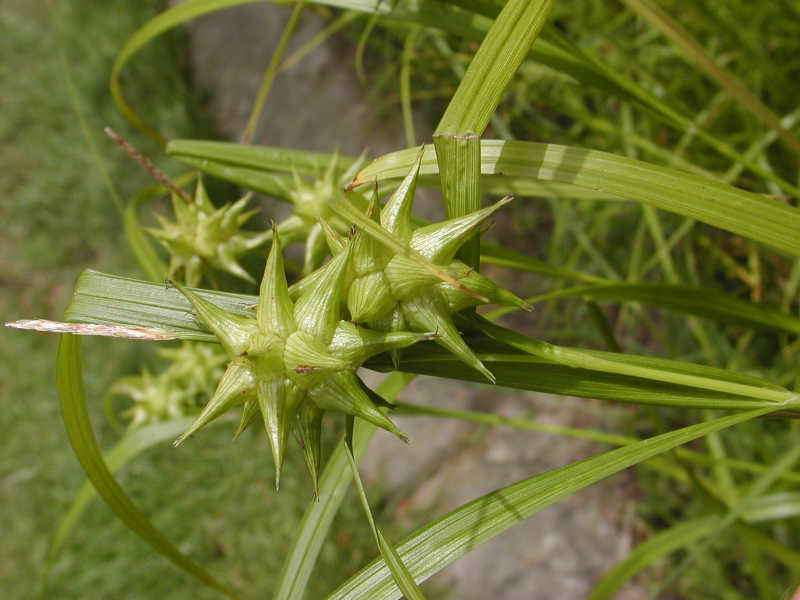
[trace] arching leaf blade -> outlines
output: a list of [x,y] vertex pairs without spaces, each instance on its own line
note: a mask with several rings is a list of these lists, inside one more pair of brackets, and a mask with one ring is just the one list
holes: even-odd
[[120,80],[120,74],[125,66],[141,48],[166,31],[199,16],[234,6],[258,2],[264,0],[190,0],[173,7],[163,12],[146,23],[131,35],[120,50],[115,59],[111,72],[109,85],[112,98],[120,113],[132,124],[157,143],[162,146],[166,144],[166,139],[145,122],[143,118],[134,111],[123,95]]
[[[481,140],[481,174],[485,176],[514,179],[563,182],[604,192],[689,217],[774,247],[794,255],[800,255],[800,238],[795,233],[800,230],[800,210],[772,198],[756,194],[688,173],[604,152],[584,148],[531,142],[494,140]],[[417,150],[400,150],[383,156],[367,166],[358,174],[355,185],[388,179],[400,179],[417,157]],[[439,175],[433,146],[426,146],[420,170],[420,178]]]
[[[146,450],[160,443],[171,441],[187,428],[193,422],[193,418],[187,417],[143,426],[129,431],[109,450],[103,454],[103,459],[110,473],[114,473],[134,458]],[[53,560],[59,553],[70,532],[86,508],[97,493],[91,482],[87,480],[82,485],[59,524],[48,551],[48,559]]]
[[90,423],[83,389],[79,338],[71,334],[63,334],[60,339],[57,361],[57,386],[64,424],[71,445],[81,465],[100,496],[127,527],[180,569],[228,597],[238,598],[237,593],[215,579],[193,561],[182,553],[151,524],[115,481],[104,462]]
[[[330,457],[320,478],[319,497],[308,504],[292,546],[284,562],[276,591],[274,595],[275,600],[301,599],[332,522],[351,483],[351,474],[344,441],[340,440]],[[415,377],[405,373],[396,372],[389,375],[377,388],[376,392],[388,401],[393,401],[399,392],[403,388]],[[359,418],[354,427],[353,455],[357,463],[365,453],[375,429],[373,425]]]
[[[421,582],[476,547],[542,509],[615,473],[695,439],[769,413],[776,409],[766,408],[716,419],[670,432],[544,473],[529,478],[481,497],[451,512],[414,533],[398,546],[398,552],[417,582]],[[383,560],[376,560],[347,581],[329,596],[329,600],[342,600],[346,598],[369,598],[373,600],[386,600],[399,598],[400,594]]]

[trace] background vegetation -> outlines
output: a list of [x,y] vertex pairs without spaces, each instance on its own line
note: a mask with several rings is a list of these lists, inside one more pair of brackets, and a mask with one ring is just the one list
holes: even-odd
[[[59,319],[79,273],[85,266],[135,276],[141,276],[122,238],[121,219],[76,119],[59,54],[64,48],[89,129],[122,198],[129,198],[152,180],[100,133],[106,124],[124,132],[144,153],[157,154],[156,146],[130,129],[109,102],[108,75],[121,42],[164,7],[158,2],[111,1],[98,10],[94,1],[58,2],[52,22],[43,3],[13,2],[1,6],[0,89],[4,90],[0,123],[0,178],[2,225],[0,240],[0,313],[4,322],[32,315]],[[164,531],[184,537],[181,548],[226,579],[265,591],[272,589],[283,557],[277,549],[289,544],[311,491],[300,456],[290,456],[282,484],[285,493],[273,494],[270,458],[259,435],[247,435],[231,446],[229,431],[224,427],[209,430],[202,446],[178,453],[167,444],[146,453],[121,475],[126,489]],[[3,328],[0,346],[0,434],[4,440],[0,473],[0,527],[5,533],[0,549],[0,594],[10,598],[35,597],[44,571],[44,559],[53,531],[84,477],[64,435],[55,388],[55,338]],[[85,514],[51,573],[50,594],[59,598],[111,597],[216,598],[218,593],[187,579],[126,529],[100,501]],[[153,43],[126,76],[146,83],[130,98],[161,128],[187,135],[212,136],[201,90],[193,89],[187,65],[186,36],[179,32]],[[160,368],[150,349],[136,343],[93,340],[85,345],[87,394],[100,399],[112,381],[147,364]],[[317,583],[317,593],[330,589],[342,569],[354,571],[371,553],[369,532],[362,527],[360,508],[351,502],[345,506],[332,543],[321,558],[337,576]],[[103,447],[117,438],[97,408],[95,424]],[[251,524],[256,520],[265,528],[255,531]]]

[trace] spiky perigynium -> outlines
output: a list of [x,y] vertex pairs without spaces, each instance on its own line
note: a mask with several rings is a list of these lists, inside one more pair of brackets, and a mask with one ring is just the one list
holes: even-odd
[[293,185],[283,185],[284,190],[283,197],[292,203],[295,207],[291,215],[278,225],[278,231],[286,244],[297,242],[305,242],[305,254],[302,272],[306,276],[319,266],[327,253],[327,247],[320,220],[325,220],[340,233],[345,233],[350,225],[332,213],[329,206],[331,200],[335,195],[342,194],[346,184],[350,182],[364,163],[366,155],[362,154],[343,174],[337,177],[338,154],[335,153],[323,173],[310,181],[303,180],[296,169],[292,169]]
[[[494,377],[462,339],[452,320],[452,313],[482,303],[476,297],[450,283],[442,281],[428,269],[408,257],[392,252],[378,240],[359,230],[349,241],[339,237],[328,227],[325,231],[332,254],[343,253],[349,248],[350,264],[344,284],[348,290],[346,302],[352,321],[367,324],[370,328],[381,331],[433,331],[437,333],[436,341],[464,362],[482,373],[489,381],[494,382]],[[368,208],[368,217],[378,221],[383,228],[433,264],[440,267],[464,286],[493,303],[515,306],[528,310],[529,306],[522,300],[455,258],[459,249],[493,213],[511,200],[507,198],[471,214],[418,228],[412,229],[411,209],[420,165],[419,160],[378,214],[375,197]],[[330,267],[326,265],[291,287],[293,296],[315,286]]]
[[171,221],[157,214],[161,228],[148,228],[148,230],[170,253],[169,277],[173,279],[182,271],[186,285],[196,287],[209,267],[220,270],[254,283],[253,277],[238,263],[239,256],[260,246],[271,238],[271,230],[259,233],[243,231],[242,227],[256,211],[245,211],[250,194],[233,203],[216,208],[211,202],[202,181],[198,180],[193,203],[188,203],[177,194],[172,194],[172,203],[175,220]]
[[244,404],[238,435],[260,411],[275,462],[277,488],[289,433],[293,428],[298,434],[316,490],[319,469],[321,417],[323,411],[335,411],[362,418],[403,438],[402,434],[373,403],[355,372],[369,357],[382,352],[407,346],[433,335],[398,331],[388,333],[372,331],[341,319],[343,276],[350,259],[350,249],[345,249],[330,261],[323,277],[293,302],[290,298],[284,270],[279,235],[276,230],[260,287],[255,318],[228,313],[183,286],[175,284],[191,304],[198,319],[214,333],[229,356],[230,361],[215,393],[197,419],[175,443],[180,442],[233,406]]
[[140,374],[123,377],[112,384],[111,391],[116,394],[127,396],[133,400],[133,405],[122,414],[130,419],[129,427],[133,428],[152,423],[176,418],[187,417],[198,412],[201,403],[213,390],[223,373],[227,357],[215,346],[201,343],[184,341],[176,348],[157,349],[158,354],[171,361],[168,367],[156,375],[145,369]]

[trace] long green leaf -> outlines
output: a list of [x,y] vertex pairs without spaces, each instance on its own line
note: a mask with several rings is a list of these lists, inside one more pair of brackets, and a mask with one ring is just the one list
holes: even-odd
[[[234,143],[199,140],[171,140],[167,146],[167,153],[183,163],[213,176],[256,191],[282,197],[287,187],[291,188],[291,177],[287,175],[295,168],[300,174],[312,175],[323,165],[329,164],[334,155],[273,147],[249,146]],[[604,192],[577,186],[570,183],[534,181],[529,179],[483,179],[481,190],[486,193],[519,197],[557,197],[607,200],[620,198]],[[342,175],[353,163],[357,157],[337,155],[337,174]],[[439,187],[438,179],[429,177],[418,183],[426,187]]]
[[[414,533],[398,546],[398,552],[417,582],[421,582],[476,547],[542,509],[615,473],[690,441],[766,414],[775,409],[766,408],[737,414],[690,426],[667,433],[529,478],[481,497],[455,510]],[[368,598],[372,600],[387,600],[401,597],[386,564],[378,559],[363,569],[334,592],[329,598],[333,600],[342,600],[346,598]]]
[[555,0],[509,0],[495,20],[466,71],[437,128],[433,135],[461,135],[469,133],[481,136],[513,76],[544,25]]
[[[753,387],[754,395],[749,397],[710,391],[699,388],[618,374],[561,365],[522,353],[484,351],[483,344],[470,341],[470,346],[479,358],[495,376],[497,385],[508,388],[621,402],[688,408],[703,408],[725,410],[742,410],[775,405],[771,400],[759,399],[755,396],[761,388]],[[406,372],[482,383],[480,374],[474,375],[453,356],[435,346],[418,345],[414,352],[401,353],[397,368]],[[368,361],[364,366],[383,371],[390,371],[394,366],[389,358],[381,356]],[[788,409],[797,405],[787,403],[784,407]],[[781,392],[787,397],[792,398],[791,392]],[[664,370],[663,375],[668,376],[669,372]]]
[[182,553],[151,524],[115,481],[102,457],[89,420],[81,375],[80,342],[77,336],[65,333],[60,339],[57,362],[57,384],[63,419],[68,438],[78,460],[100,496],[131,531],[140,537],[166,558],[182,570],[225,595],[234,598],[238,597],[237,593],[215,579],[189,558]]
[[[126,432],[124,436],[109,450],[103,454],[103,460],[112,474],[138,455],[157,444],[173,440],[190,426],[195,419],[187,417],[143,426]],[[82,485],[59,524],[48,552],[48,559],[53,560],[59,553],[70,532],[86,508],[97,493],[91,482],[87,480]]]
[[[789,333],[800,334],[800,319],[777,309],[760,306],[711,289],[681,285],[655,284],[613,283],[573,287],[559,290],[526,300],[532,303],[563,298],[576,297],[601,301],[618,301],[635,302],[697,316],[725,323],[740,325],[759,330],[783,331]],[[498,309],[494,314],[509,312],[504,309]]]
[[[287,555],[283,565],[277,589],[274,596],[275,600],[301,600],[308,581],[333,519],[339,508],[351,481],[351,474],[344,444],[344,440],[340,440],[330,457],[321,476],[319,487],[319,497],[308,504],[291,549]],[[388,376],[375,391],[386,400],[393,401],[401,389],[413,379],[413,375],[396,372]],[[359,419],[354,428],[353,452],[355,460],[359,461],[366,451],[376,426]]]
[[348,431],[345,438],[345,448],[352,477],[360,500],[381,556],[387,565],[392,575],[394,581],[403,595],[408,600],[424,600],[424,597],[396,550],[387,540],[375,522],[358,469],[352,450],[352,416],[349,421]]
[[[334,154],[264,146],[255,146],[226,142],[176,139],[169,142],[166,150],[169,155],[180,159],[193,158],[202,161],[214,161],[227,164],[231,166],[250,167],[259,170],[289,172],[294,170],[303,175],[312,175],[324,169],[330,164]],[[344,173],[357,161],[357,157],[337,155],[336,170],[337,175]]]
[[[797,406],[797,398],[788,390],[760,379],[714,368],[667,360],[552,346],[524,336],[515,337],[509,341],[522,346],[518,349],[481,336],[467,338],[470,345],[497,378],[497,383],[507,387],[609,400],[686,407],[743,410],[783,403],[787,409]],[[211,341],[215,339],[193,316],[189,304],[177,291],[164,285],[118,277],[87,270],[81,276],[65,316],[70,321],[122,326],[151,327],[172,334],[177,338]],[[400,353],[400,370],[473,381],[481,381],[455,357],[434,344],[419,344],[411,351]],[[197,289],[198,294],[224,309],[239,314],[251,314],[257,297]],[[367,366],[380,370],[394,370],[388,356],[382,355],[368,361]],[[508,336],[514,334],[502,328],[489,330],[490,335]],[[538,356],[529,354],[531,350],[538,352]]]
[[[481,171],[484,179],[523,179],[564,182],[608,193],[689,217],[775,247],[795,255],[800,255],[800,210],[776,200],[683,172],[604,152],[569,146],[517,141],[481,140]],[[400,178],[406,173],[417,156],[417,150],[402,150],[384,155],[363,169],[358,175],[353,185]],[[431,146],[426,146],[419,178],[438,175],[435,152]]]
[[719,369],[693,364],[641,356],[557,346],[529,337],[496,325],[477,316],[474,320],[482,331],[502,342],[533,355],[565,366],[646,379],[667,383],[694,387],[705,390],[752,397],[792,406],[798,405],[798,397],[785,388]]

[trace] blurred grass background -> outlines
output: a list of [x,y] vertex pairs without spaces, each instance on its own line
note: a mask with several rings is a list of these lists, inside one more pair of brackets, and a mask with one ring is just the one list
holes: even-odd
[[[75,279],[84,267],[140,277],[123,239],[120,215],[85,140],[71,104],[59,54],[59,43],[65,53],[90,131],[119,194],[126,200],[152,181],[101,133],[105,124],[124,134],[144,154],[160,156],[159,150],[125,123],[111,104],[107,84],[112,62],[124,39],[163,8],[163,2],[114,0],[100,4],[87,0],[53,4],[52,20],[44,2],[10,1],[0,5],[0,113],[0,220],[0,318],[3,322],[35,316],[57,320],[68,302]],[[289,453],[280,495],[272,489],[271,458],[255,427],[231,445],[228,427],[211,428],[201,442],[176,450],[168,445],[151,450],[125,470],[120,481],[129,495],[180,548],[218,577],[259,596],[271,590],[311,490],[299,453]],[[0,529],[0,597],[29,598],[38,595],[49,538],[84,477],[63,432],[55,390],[54,366],[57,337],[2,328],[0,335],[0,431],[3,447],[0,462]],[[127,530],[102,503],[96,501],[79,522],[51,573],[51,598],[217,598],[217,594],[180,573]],[[124,75],[123,83],[133,105],[144,112],[159,130],[174,136],[213,137],[201,92],[193,88],[187,63],[185,33],[168,34],[146,48]],[[101,416],[100,400],[111,382],[155,360],[146,344],[92,339],[84,342],[84,379],[101,447],[109,447],[117,438]],[[312,579],[311,597],[319,596],[372,555],[371,542],[358,506],[348,501],[322,557],[322,576]]]
[[[159,150],[125,124],[110,104],[107,81],[114,55],[128,35],[163,8],[162,2],[111,0],[101,6],[86,0],[58,3],[51,18],[43,3],[7,0],[0,7],[0,112],[0,216],[0,317],[4,321],[35,316],[58,319],[80,270],[89,267],[126,275],[139,275],[122,239],[120,216],[80,130],[68,94],[58,48],[64,49],[90,130],[111,178],[124,200],[151,181],[100,133],[106,124],[121,132],[146,154],[159,157]],[[182,549],[222,579],[258,595],[270,591],[310,489],[297,453],[289,453],[280,495],[272,493],[270,459],[260,436],[253,430],[231,445],[229,428],[210,428],[200,444],[155,449],[126,469],[121,479],[127,492]],[[678,279],[797,312],[797,264],[705,226],[686,227],[680,218],[659,213],[655,228],[638,205],[544,198],[512,203],[513,219],[499,221],[493,236],[553,263],[611,278],[648,281],[669,281],[663,262],[655,260],[658,227],[665,238],[679,235],[672,251]],[[50,534],[83,478],[61,427],[54,382],[55,337],[3,329],[0,333],[0,430],[4,442],[0,470],[0,529],[6,536],[0,547],[0,594],[14,599],[36,595]],[[529,62],[514,81],[487,136],[502,135],[592,147],[661,163],[705,169],[720,176],[732,165],[693,138],[675,132],[644,111]],[[763,127],[643,21],[613,1],[597,0],[581,3],[557,2],[550,27],[592,51],[741,152],[765,135]],[[781,116],[797,109],[800,62],[797,4],[789,0],[768,3],[660,1],[710,52]],[[84,516],[52,572],[52,597],[216,597],[158,558],[118,522],[100,502]],[[704,352],[683,316],[606,305],[605,311],[624,350],[726,366],[792,385],[797,373],[797,343],[776,335],[702,323],[713,353]],[[131,104],[168,137],[214,137],[203,94],[192,81],[182,32],[167,34],[146,48],[125,72],[123,84]],[[751,572],[768,573],[778,590],[791,574],[776,565],[753,564],[734,538],[724,541],[732,551],[707,556],[678,583],[684,597],[752,597]],[[475,46],[446,39],[453,53],[446,56],[420,41],[412,62],[414,96],[419,118],[439,116]],[[374,553],[356,504],[346,501],[308,596],[315,599]],[[689,486],[668,486],[662,478],[641,474],[640,536],[707,510],[704,498]],[[148,349],[134,342],[91,340],[84,343],[85,380],[90,401],[98,404],[110,382],[153,360]],[[370,98],[390,118],[400,119],[395,80],[406,29],[394,28],[373,33],[367,58]],[[536,307],[535,333],[558,343],[604,347],[580,300],[564,300]],[[728,455],[771,463],[796,432],[784,421],[758,421],[724,437]],[[680,424],[672,411],[633,410],[625,431],[646,435]],[[797,184],[797,156],[775,143],[754,154],[757,161]],[[527,296],[551,290],[562,284],[527,274],[516,281]],[[758,192],[777,193],[744,171],[731,177],[733,183]],[[779,523],[768,532],[791,546],[798,533],[797,523]],[[115,441],[110,428],[99,417],[95,424],[103,446]],[[711,580],[719,595],[703,596]],[[363,21],[349,33],[357,40]]]

